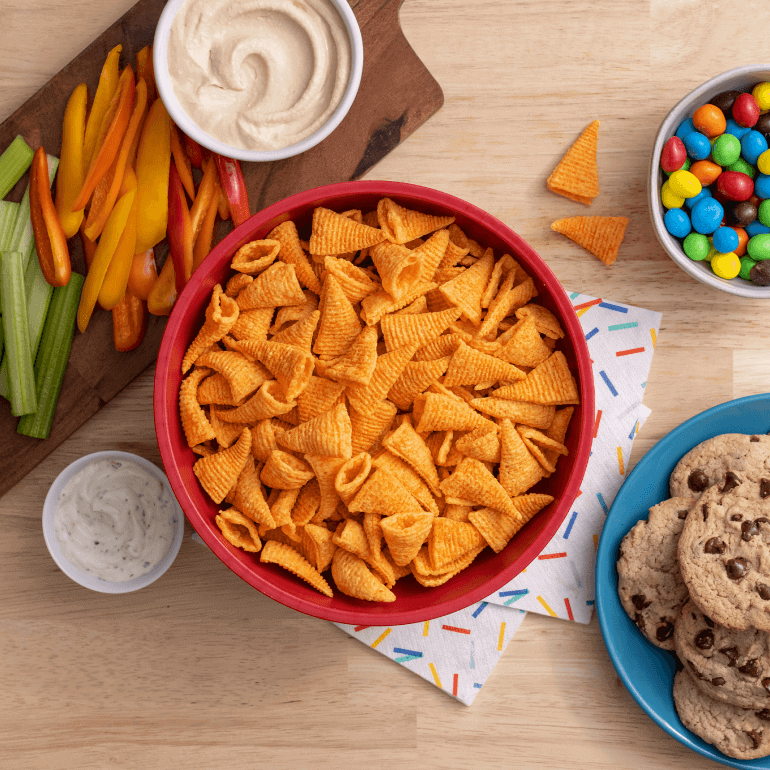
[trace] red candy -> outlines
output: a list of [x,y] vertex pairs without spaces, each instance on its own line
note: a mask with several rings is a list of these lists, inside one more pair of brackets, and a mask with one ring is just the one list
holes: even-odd
[[760,114],[760,107],[754,98],[751,93],[742,93],[735,101],[732,108],[732,117],[739,126],[751,128],[756,124]]
[[663,148],[661,155],[661,168],[666,172],[671,173],[682,168],[687,157],[687,151],[681,139],[677,136],[673,136],[668,139]]
[[718,178],[716,183],[718,193],[727,199],[733,201],[746,201],[752,196],[754,189],[754,184],[752,179],[746,174],[740,172],[730,171],[724,171]]

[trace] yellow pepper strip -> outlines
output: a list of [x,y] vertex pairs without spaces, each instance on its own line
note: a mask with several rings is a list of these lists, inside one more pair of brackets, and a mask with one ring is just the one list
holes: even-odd
[[161,99],[156,99],[150,108],[145,122],[138,148],[136,161],[137,193],[138,200],[137,217],[137,234],[136,253],[143,252],[159,243],[166,235],[168,216],[168,187],[171,156],[170,141],[171,120]]
[[56,181],[56,207],[66,238],[72,237],[77,233],[83,218],[83,210],[75,212],[71,208],[82,186],[84,179],[83,157],[87,99],[87,85],[81,82],[73,91],[69,99],[64,113],[60,159]]
[[[154,101],[150,97],[149,86],[147,86],[147,93],[141,116],[138,118],[138,126],[131,143],[127,156],[126,165],[130,165],[134,170],[136,167],[136,160],[139,142],[141,137],[149,108]],[[141,76],[139,80],[145,80]]]
[[177,295],[175,272],[170,253],[167,257],[162,269],[151,290],[147,299],[147,310],[154,315],[163,316],[169,315],[176,299]]
[[86,329],[93,311],[107,271],[127,222],[131,207],[136,196],[136,190],[131,190],[119,199],[112,211],[99,241],[81,293],[77,316],[78,327],[82,333]]
[[106,310],[110,310],[120,303],[126,291],[130,271],[133,260],[136,238],[136,211],[137,203],[135,193],[137,185],[135,175],[131,167],[126,167],[120,193],[124,196],[130,192],[134,193],[126,224],[108,268],[98,295],[98,301],[101,307]]
[[144,80],[140,79],[136,87],[134,103],[128,126],[124,135],[117,155],[107,172],[97,185],[94,191],[90,209],[86,223],[85,233],[91,240],[95,240],[101,233],[120,191],[124,176],[128,168],[127,161],[131,145],[136,134],[146,106],[146,85]]
[[117,90],[119,78],[119,58],[123,46],[119,44],[110,51],[103,66],[93,104],[89,114],[85,129],[83,152],[83,175],[88,172],[103,119]]
[[172,155],[184,189],[191,201],[195,199],[195,190],[190,160],[183,148],[180,138],[178,129],[172,120],[171,133],[171,147]]
[[137,75],[145,79],[147,83],[148,93],[148,99],[150,103],[154,101],[157,96],[157,92],[154,72],[152,46],[144,46],[136,55]]

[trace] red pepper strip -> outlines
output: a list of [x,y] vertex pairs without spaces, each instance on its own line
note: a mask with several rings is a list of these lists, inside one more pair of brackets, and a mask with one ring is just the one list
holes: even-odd
[[154,253],[154,248],[151,247],[145,251],[134,255],[128,281],[128,290],[137,297],[143,300],[147,300],[153,285],[158,277],[158,273]]
[[35,152],[31,166],[30,179],[30,214],[36,248],[42,273],[46,281],[54,287],[67,286],[71,275],[71,265],[67,242],[59,217],[54,206],[49,185],[48,161],[44,150],[41,145]]
[[171,150],[181,181],[186,192],[191,201],[195,199],[195,190],[190,161],[183,149],[180,139],[178,129],[172,121],[171,128],[171,137],[170,142]]
[[193,273],[209,253],[212,245],[215,220],[218,210],[219,188],[217,184],[211,199],[194,245],[193,258]]
[[203,154],[201,146],[193,139],[181,132],[184,140],[184,145],[187,156],[190,161],[192,166],[196,168],[201,168],[203,161]]
[[250,212],[247,192],[239,160],[215,154],[220,184],[227,198],[233,222],[236,227],[244,222],[251,216]]
[[86,268],[90,268],[93,260],[97,245],[96,242],[88,238],[84,232],[85,222],[82,222],[79,231],[86,267]]
[[147,327],[147,312],[144,302],[127,289],[121,302],[112,309],[113,331],[113,338],[115,349],[121,352],[129,351],[137,347],[143,340]]
[[176,291],[180,293],[191,276],[193,260],[193,243],[190,216],[180,177],[175,163],[171,163],[169,177],[168,221],[167,232],[170,254],[174,267],[176,279]]
[[210,158],[205,164],[204,174],[200,183],[197,194],[190,210],[190,214],[193,242],[196,240],[204,218],[208,210],[211,200],[218,188],[216,167],[214,161]]
[[136,73],[138,77],[144,78],[147,84],[148,94],[148,102],[151,103],[157,96],[157,91],[154,72],[152,50],[152,46],[146,46],[136,53],[136,62],[137,68]]
[[72,207],[74,212],[84,208],[101,178],[106,174],[119,151],[122,139],[127,129],[131,114],[135,90],[135,81],[133,71],[128,65],[121,74],[117,90],[103,123],[101,133],[104,137],[92,161],[82,188]]
[[169,315],[174,304],[177,296],[174,265],[170,255],[168,255],[160,273],[151,290],[147,300],[147,308],[149,312],[155,315],[162,316]]

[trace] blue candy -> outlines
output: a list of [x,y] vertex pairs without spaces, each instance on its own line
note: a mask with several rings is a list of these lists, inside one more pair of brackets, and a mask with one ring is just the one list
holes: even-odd
[[748,133],[752,129],[745,127],[743,127],[736,123],[731,117],[726,120],[726,128],[724,133],[729,133],[736,137],[740,140],[744,135]]
[[695,129],[692,118],[689,118],[682,122],[677,130],[675,135],[683,141],[686,135],[696,130]]
[[698,232],[702,234],[708,234],[712,233],[719,227],[724,216],[724,209],[722,205],[712,197],[701,200],[693,207],[691,215],[692,227]]
[[750,130],[745,134],[741,140],[742,157],[749,163],[755,165],[760,155],[768,149],[768,143],[764,135],[759,132],[754,130]]
[[713,245],[716,250],[721,253],[727,253],[735,251],[739,245],[739,239],[738,235],[734,229],[730,227],[720,227],[714,232],[713,239]]
[[695,204],[704,198],[708,198],[713,197],[712,192],[709,187],[702,187],[701,192],[697,195],[687,199],[685,199],[685,204],[688,208],[692,209]]
[[770,228],[764,225],[759,221],[759,220],[755,220],[743,228],[749,236],[751,238],[759,234],[770,233]]
[[691,224],[688,215],[680,208],[672,208],[667,211],[664,217],[664,224],[669,233],[678,238],[683,238],[689,234],[691,230]]
[[754,192],[759,198],[766,199],[770,198],[770,175],[760,174],[757,175],[754,181]]
[[686,135],[682,140],[689,156],[694,160],[704,160],[711,154],[711,144],[708,138],[695,130]]

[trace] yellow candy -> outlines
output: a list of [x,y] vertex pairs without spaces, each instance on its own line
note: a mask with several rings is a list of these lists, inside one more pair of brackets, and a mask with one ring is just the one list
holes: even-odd
[[730,279],[734,278],[739,274],[741,267],[740,260],[733,251],[728,253],[719,253],[715,255],[711,261],[711,266],[714,273],[721,278]]
[[766,175],[770,175],[770,149],[762,153],[759,157],[757,161],[757,166],[760,172]]
[[765,81],[756,85],[752,91],[752,95],[762,111],[766,111],[770,109],[770,82]]
[[668,209],[677,208],[682,208],[685,198],[675,194],[670,187],[669,181],[667,181],[662,185],[661,192],[661,200],[664,207]]
[[671,191],[677,196],[684,198],[689,198],[698,195],[702,189],[701,181],[690,171],[680,170],[672,173],[669,178],[668,183]]

